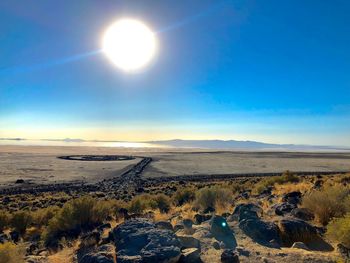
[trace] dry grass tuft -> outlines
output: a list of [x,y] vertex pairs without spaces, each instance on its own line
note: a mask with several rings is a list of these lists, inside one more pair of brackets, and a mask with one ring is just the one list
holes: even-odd
[[347,247],[350,248],[350,212],[343,217],[341,218],[336,218],[332,220],[329,224],[327,228],[327,232],[326,234],[328,238],[342,244]]
[[346,213],[350,211],[350,189],[340,184],[332,186],[326,186],[321,190],[311,192],[310,194],[304,197],[302,205],[312,211],[315,215],[317,221],[325,226],[333,217],[342,217]]
[[12,243],[8,242],[7,242],[3,244],[0,244],[0,263],[20,263],[24,262],[25,249],[24,247],[20,245],[16,245]]

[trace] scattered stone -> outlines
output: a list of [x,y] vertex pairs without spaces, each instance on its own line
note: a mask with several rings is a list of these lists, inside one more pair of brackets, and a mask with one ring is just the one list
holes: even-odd
[[184,231],[188,234],[192,234],[194,233],[194,229],[192,228],[193,222],[191,219],[184,219],[182,222],[182,223],[184,227]]
[[233,221],[236,220],[240,221],[246,219],[255,219],[259,218],[258,214],[262,214],[262,208],[259,206],[255,204],[251,203],[246,203],[248,204],[240,204],[237,206],[235,208],[231,217],[228,218],[229,221]]
[[189,235],[177,235],[178,240],[179,239],[181,246],[182,249],[187,248],[196,248],[200,249],[201,248],[200,241],[197,239]]
[[19,240],[20,236],[19,232],[18,232],[14,230],[15,231],[12,231],[9,233],[11,238],[14,243],[17,243]]
[[106,223],[104,224],[103,224],[97,227],[97,230],[101,232],[105,230],[106,229],[110,229],[111,228],[111,224],[110,223]]
[[213,213],[215,212],[215,208],[209,206],[209,207],[206,208],[203,212],[204,214]]
[[206,214],[195,214],[194,218],[195,220],[195,224],[199,224],[198,225],[202,223],[211,219],[212,215]]
[[162,229],[174,231],[172,224],[168,221],[160,221],[156,222],[156,227],[160,229]]
[[297,205],[301,203],[301,199],[302,195],[300,191],[296,191],[288,193],[287,193],[283,195],[282,200],[284,202],[286,202],[292,204]]
[[221,262],[224,263],[240,263],[238,254],[235,250],[231,249],[226,249],[222,252],[221,257]]
[[306,245],[305,243],[301,242],[295,242],[294,244],[293,242],[292,248],[302,249],[306,250],[310,250],[309,249]]
[[323,184],[323,180],[319,180],[315,181],[313,188],[316,189],[316,190],[321,188]]
[[247,250],[242,247],[237,246],[236,249],[236,250],[240,256],[242,256],[249,257],[250,255],[250,251]]
[[338,251],[345,260],[349,260],[350,258],[350,248],[348,248],[342,244],[341,243],[337,245],[337,249]]
[[181,255],[180,249],[181,245],[178,239],[172,231],[157,228],[155,224],[146,219],[138,218],[140,219],[131,219],[119,225],[113,229],[113,233],[115,245],[118,249],[117,255],[118,263],[130,262],[130,257],[136,257],[134,262],[141,257],[143,262],[177,262]]
[[85,255],[79,260],[78,259],[78,263],[114,263],[113,255],[112,255],[108,253],[99,252],[95,253],[89,253]]
[[291,212],[292,210],[296,208],[296,205],[294,204],[290,204],[292,203],[283,202],[285,203],[278,204],[273,206],[274,210],[275,208],[275,213],[276,215],[283,216]]
[[24,182],[24,180],[22,179],[17,179],[15,182],[15,184],[23,184]]
[[202,262],[200,258],[200,250],[197,248],[189,248],[182,250],[182,254],[179,261],[181,263],[198,263]]
[[6,242],[10,241],[10,237],[6,234],[4,233],[0,233],[0,244],[2,244]]
[[174,231],[176,232],[180,230],[184,229],[184,228],[183,224],[176,224],[173,228]]
[[219,242],[215,241],[213,243],[213,248],[217,250],[221,249],[220,248],[220,246]]

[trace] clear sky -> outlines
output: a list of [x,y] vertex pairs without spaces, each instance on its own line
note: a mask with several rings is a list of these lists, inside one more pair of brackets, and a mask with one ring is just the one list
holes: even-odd
[[[226,139],[253,140],[276,143],[293,143],[350,146],[350,2],[346,0],[287,0],[177,1],[169,0],[115,1],[99,1],[1,0],[0,5],[0,137],[53,138],[74,138],[112,140],[202,139]],[[111,22],[124,17],[136,18],[145,22],[156,32],[160,47],[157,57],[153,63],[138,74],[125,74],[112,65],[105,56],[97,51],[101,48],[102,33]]]

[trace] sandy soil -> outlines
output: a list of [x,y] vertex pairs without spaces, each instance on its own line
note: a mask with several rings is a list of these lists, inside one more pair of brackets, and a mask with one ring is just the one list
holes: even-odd
[[350,171],[350,154],[336,153],[283,153],[275,152],[271,153],[257,152],[208,152],[200,153],[180,153],[162,154],[155,156],[153,162],[145,169],[144,176],[154,177],[163,176],[193,175],[202,174],[230,174],[253,173],[265,173],[282,172],[286,170],[297,171]]

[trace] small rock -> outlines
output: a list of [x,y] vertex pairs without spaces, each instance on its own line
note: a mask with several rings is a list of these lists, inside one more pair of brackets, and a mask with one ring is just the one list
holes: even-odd
[[296,208],[296,205],[294,204],[289,203],[285,202],[284,203],[278,204],[273,206],[273,207],[275,210],[275,214],[281,216],[282,216],[289,213],[294,209]]
[[204,214],[213,213],[215,212],[215,208],[209,206],[209,207],[206,208],[203,212]]
[[301,203],[301,199],[302,195],[300,191],[295,191],[293,192],[287,193],[283,195],[282,200],[284,202],[285,202],[296,205]]
[[0,233],[0,243],[2,244],[9,241],[10,240],[9,236],[4,233]]
[[22,179],[17,179],[15,182],[15,184],[23,184],[24,182],[24,180]]
[[181,248],[196,248],[200,249],[200,241],[197,239],[189,235],[177,235],[178,240],[179,239],[181,246]]
[[156,227],[160,229],[162,229],[174,231],[172,224],[168,221],[158,221],[160,222],[156,222]]
[[213,243],[213,248],[217,250],[221,249],[220,248],[220,246],[219,242],[215,241]]
[[238,255],[248,257],[250,256],[250,251],[246,250],[242,247],[236,247],[236,251],[240,254]]
[[11,238],[14,243],[17,243],[19,240],[20,235],[19,232],[15,231],[12,231],[9,233]]
[[184,227],[182,224],[176,224],[173,228],[174,231],[176,232],[185,228]]
[[221,257],[221,262],[224,263],[238,263],[240,262],[238,254],[235,250],[231,249],[226,249],[222,252]]
[[181,263],[198,263],[202,262],[200,258],[200,250],[197,248],[189,248],[182,250],[182,254],[179,261]]
[[342,244],[341,243],[337,245],[337,249],[338,251],[345,260],[349,260],[350,258],[350,248],[348,248]]
[[195,220],[195,224],[200,224],[211,219],[212,215],[204,214],[195,214],[194,218]]

